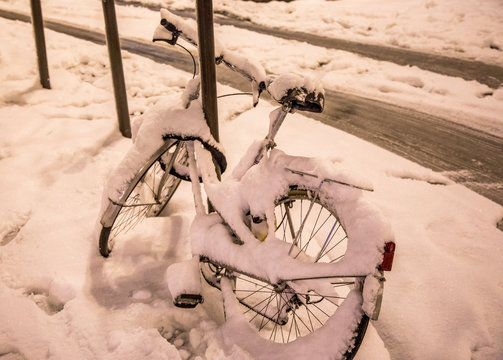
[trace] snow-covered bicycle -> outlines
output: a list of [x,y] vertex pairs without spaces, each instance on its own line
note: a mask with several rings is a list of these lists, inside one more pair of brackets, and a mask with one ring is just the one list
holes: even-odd
[[[227,166],[222,146],[210,135],[200,104],[198,76],[189,81],[181,100],[162,99],[144,114],[136,129],[132,148],[111,175],[105,188],[99,227],[99,248],[102,255],[108,258],[114,243],[146,217],[155,217],[163,211],[182,180],[191,181],[196,213],[191,229],[192,259],[169,266],[167,273],[168,286],[176,306],[191,308],[203,301],[201,279],[222,292],[227,328],[226,338],[253,352],[256,357],[270,359],[292,356],[317,359],[352,358],[360,346],[370,318],[377,319],[383,293],[384,271],[391,270],[394,250],[393,236],[386,221],[377,209],[366,201],[364,193],[373,189],[367,182],[329,161],[288,155],[277,149],[274,139],[286,116],[293,111],[322,112],[324,104],[323,88],[313,80],[292,74],[268,77],[260,65],[216,45],[217,63],[224,63],[251,81],[255,106],[262,91],[267,91],[280,107],[270,113],[270,127],[266,137],[253,143],[231,174],[220,179]],[[153,39],[176,45],[181,38],[197,47],[195,23],[183,19],[165,10],[161,10],[161,20]],[[209,213],[203,200],[203,189],[213,209]]]

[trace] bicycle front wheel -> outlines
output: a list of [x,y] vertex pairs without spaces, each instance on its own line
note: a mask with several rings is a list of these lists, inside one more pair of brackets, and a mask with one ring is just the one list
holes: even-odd
[[136,173],[129,182],[119,201],[113,201],[109,199],[109,203],[101,218],[101,229],[99,241],[99,249],[102,256],[108,257],[112,249],[113,244],[118,238],[134,228],[146,217],[156,217],[163,211],[177,189],[181,179],[171,174],[170,171],[175,163],[182,164],[187,163],[187,153],[184,142],[169,138],[148,160]]

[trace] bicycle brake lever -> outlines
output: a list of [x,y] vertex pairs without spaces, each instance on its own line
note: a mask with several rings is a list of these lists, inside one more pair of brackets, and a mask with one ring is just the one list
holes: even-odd
[[[166,42],[171,45],[175,45],[181,33],[181,31],[177,29],[175,25],[163,18],[160,22],[160,24],[155,31],[153,38],[153,42],[162,41]],[[171,38],[167,38],[166,30],[171,36]]]

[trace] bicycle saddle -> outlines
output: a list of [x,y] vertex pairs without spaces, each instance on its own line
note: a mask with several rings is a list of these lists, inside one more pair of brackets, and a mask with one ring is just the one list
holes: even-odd
[[269,76],[266,80],[266,86],[268,91],[275,100],[280,104],[288,106],[293,110],[310,111],[308,112],[322,113],[324,106],[324,90],[317,82],[310,78],[306,77],[302,77],[295,74],[283,74],[278,76]]

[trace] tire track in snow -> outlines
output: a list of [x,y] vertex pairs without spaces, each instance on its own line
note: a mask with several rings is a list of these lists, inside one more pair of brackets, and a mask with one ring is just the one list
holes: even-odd
[[[438,117],[403,107],[340,92],[328,90],[326,94],[326,108],[323,114],[304,114],[377,145],[414,162],[445,174],[458,183],[462,184],[503,206],[503,139]],[[151,59],[160,63],[165,63],[188,72],[192,72],[192,62],[186,55],[145,41],[121,38],[122,49]],[[45,19],[45,26],[49,29],[102,45],[106,44],[104,34],[72,24]],[[249,92],[249,84],[227,68],[217,67],[218,82]],[[0,16],[13,20],[30,21],[29,15],[0,9]]]

